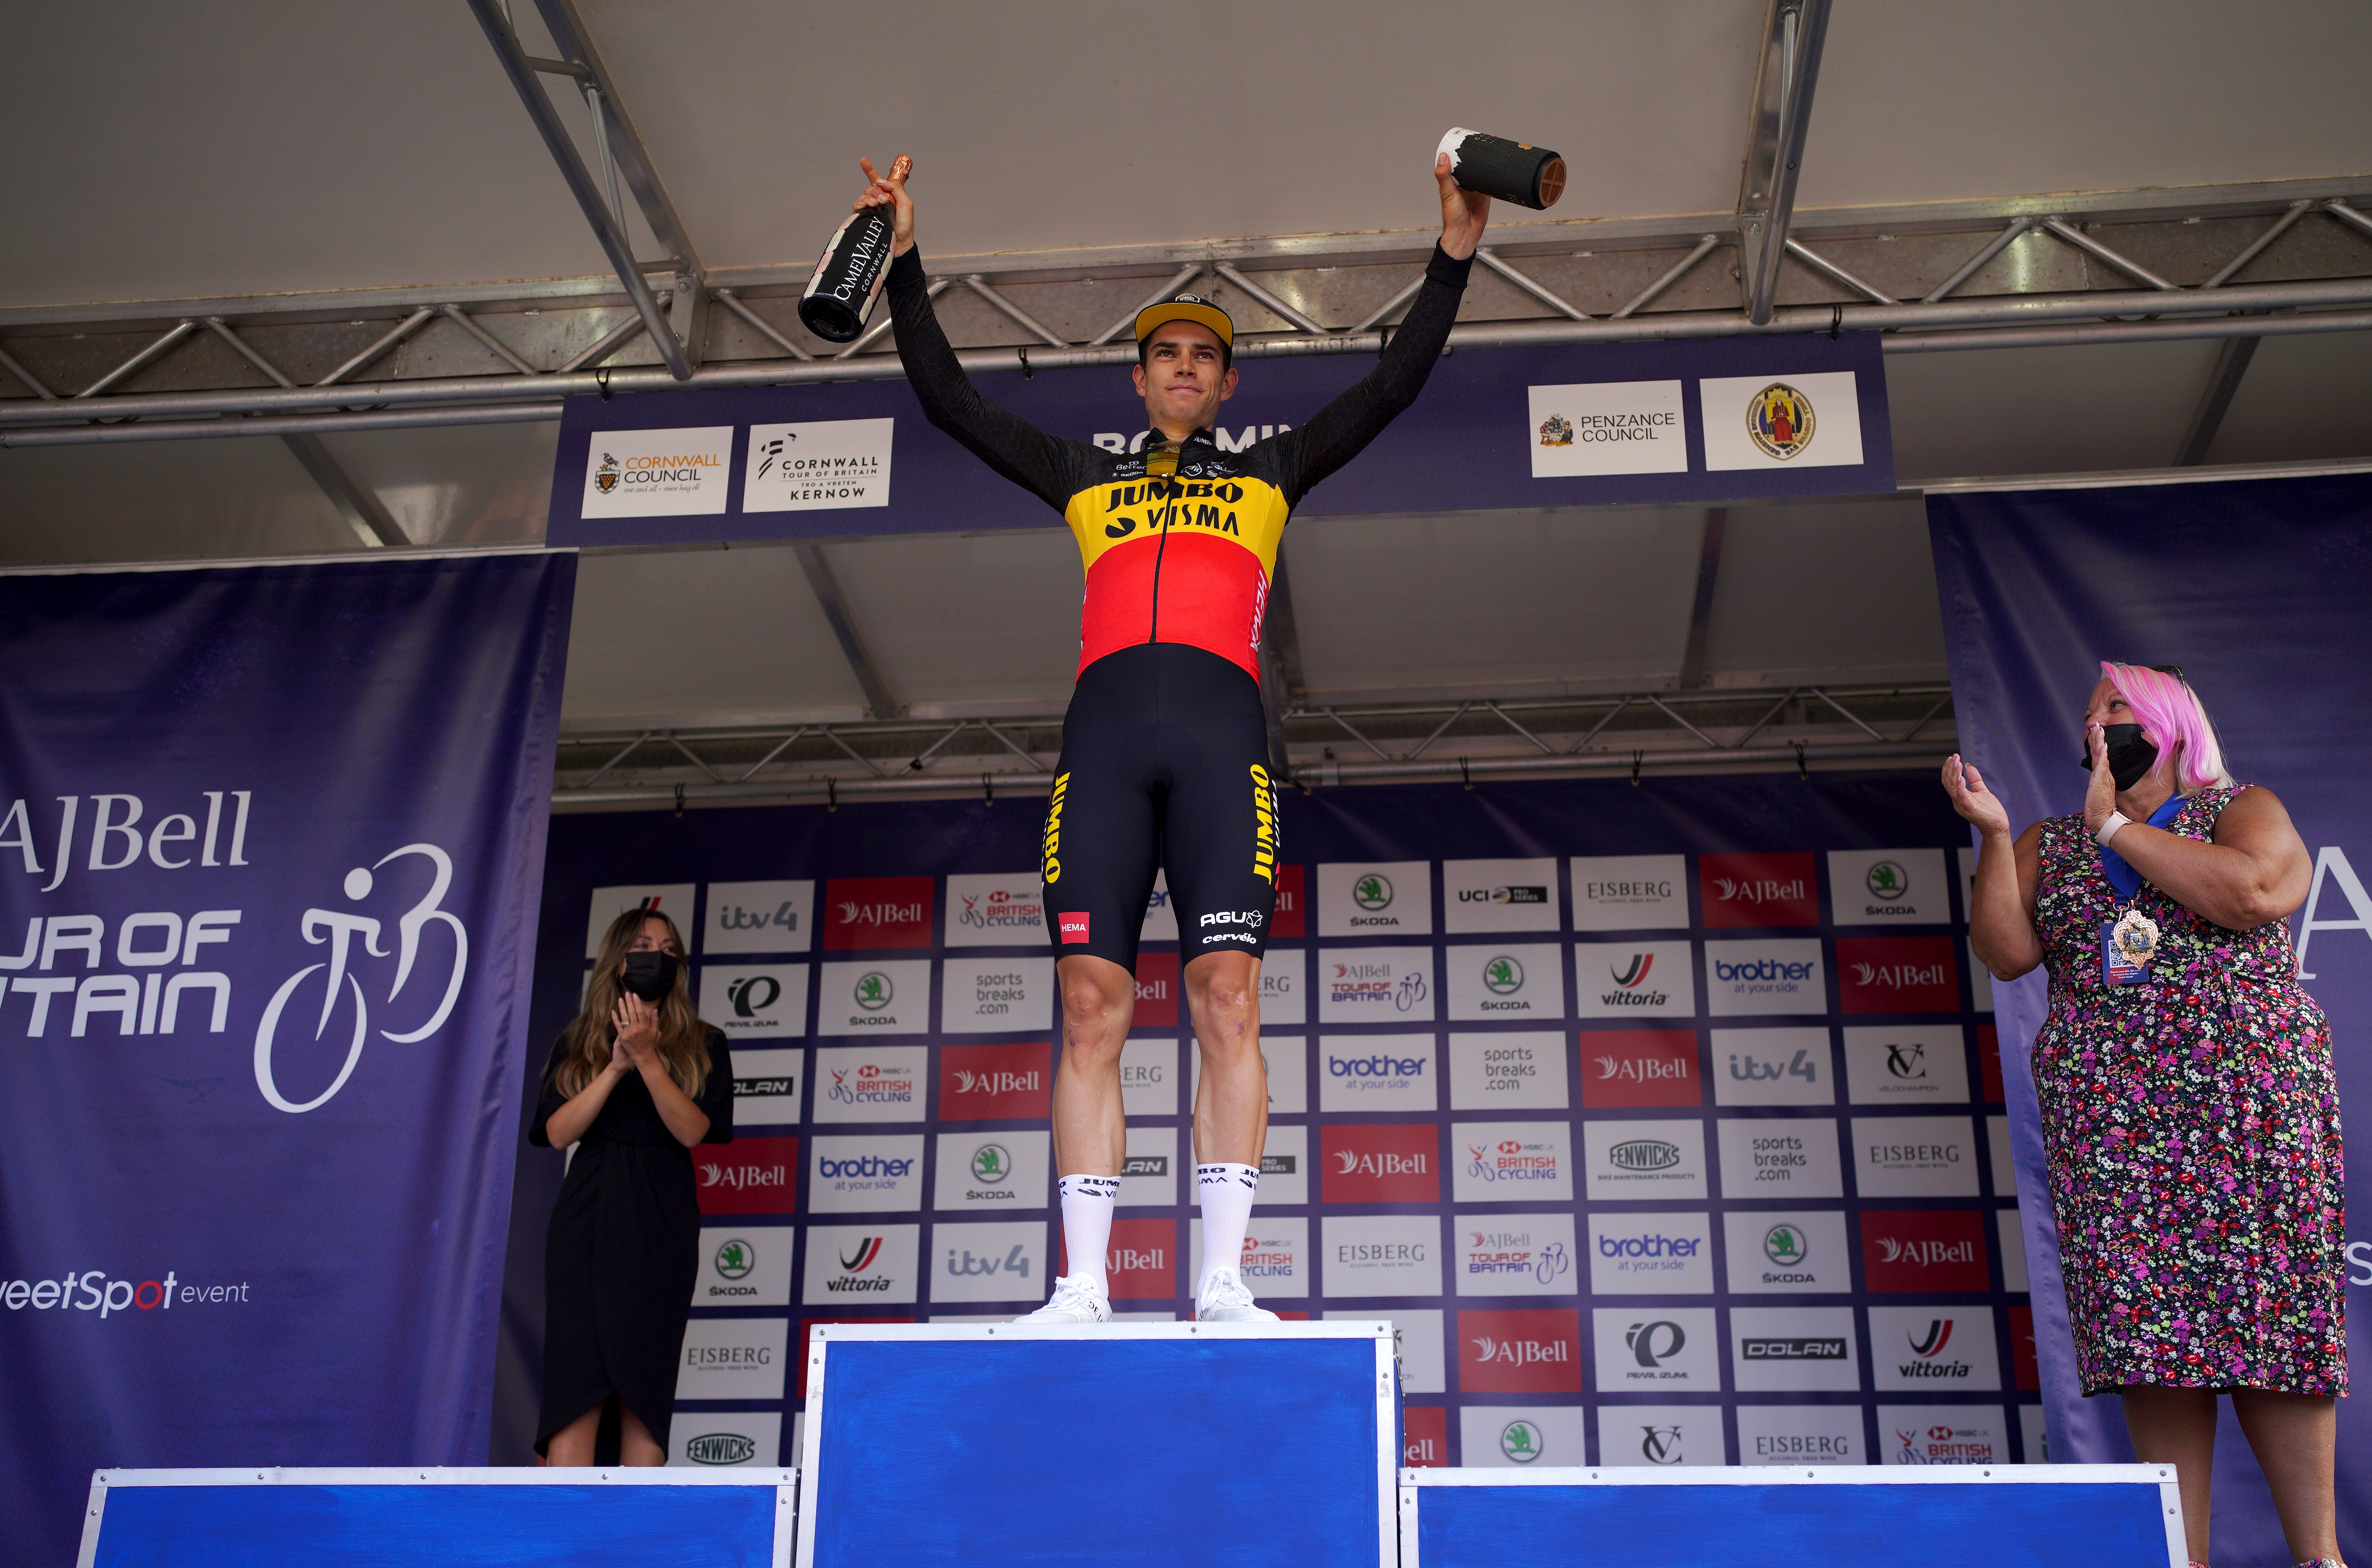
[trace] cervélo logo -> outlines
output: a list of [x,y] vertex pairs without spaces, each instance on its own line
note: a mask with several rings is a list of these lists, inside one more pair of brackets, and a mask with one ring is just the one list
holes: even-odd
[[1836,944],[1842,1012],[1845,1014],[1958,1012],[1960,1006],[1956,943],[1948,936],[1840,937]]
[[704,1214],[786,1214],[796,1211],[798,1138],[789,1137],[738,1138],[730,1144],[701,1144],[692,1148],[699,1211]]
[[1459,1353],[1459,1388],[1462,1393],[1582,1392],[1578,1310],[1570,1308],[1460,1310],[1456,1314]]
[[1859,1216],[1866,1280],[1871,1292],[1984,1292],[1991,1288],[1984,1236],[1984,1216],[1972,1209],[1898,1212],[1863,1211]]
[[822,949],[832,951],[930,947],[934,878],[927,877],[832,878],[826,883]]
[[994,1045],[946,1046],[942,1051],[939,1088],[939,1117],[943,1121],[995,1119],[1043,1119],[1050,1114],[1052,1073],[1051,1045],[1045,1041]]
[[1699,856],[1699,877],[1703,912],[1700,924],[1707,928],[1761,928],[1817,926],[1820,922],[1814,856],[1808,852],[1768,854],[1707,854]]
[[1689,1030],[1612,1030],[1580,1034],[1579,1050],[1583,1105],[1589,1109],[1678,1106],[1696,1106],[1702,1103],[1697,1036]]
[[1439,1203],[1440,1200],[1438,1127],[1435,1122],[1373,1125],[1330,1125],[1321,1129],[1321,1201],[1326,1203],[1373,1202]]

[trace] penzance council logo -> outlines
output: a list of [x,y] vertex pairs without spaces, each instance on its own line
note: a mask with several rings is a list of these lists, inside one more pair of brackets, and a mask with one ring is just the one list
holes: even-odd
[[1746,412],[1747,433],[1757,447],[1769,457],[1785,461],[1804,452],[1813,438],[1816,420],[1811,401],[1800,389],[1783,382],[1773,382],[1750,397]]

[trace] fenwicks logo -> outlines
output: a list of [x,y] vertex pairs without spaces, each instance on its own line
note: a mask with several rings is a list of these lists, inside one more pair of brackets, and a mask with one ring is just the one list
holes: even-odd
[[717,1433],[688,1438],[684,1449],[685,1458],[696,1465],[738,1466],[750,1463],[757,1452],[757,1441],[744,1434]]

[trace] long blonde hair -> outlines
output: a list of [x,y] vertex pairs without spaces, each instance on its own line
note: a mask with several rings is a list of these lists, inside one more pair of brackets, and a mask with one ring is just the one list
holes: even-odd
[[564,1034],[564,1046],[552,1070],[554,1085],[564,1096],[574,1098],[607,1066],[612,1055],[615,1030],[611,1016],[622,994],[621,968],[647,921],[655,919],[666,923],[680,960],[673,987],[657,1004],[658,1054],[671,1079],[692,1098],[700,1097],[711,1065],[707,1047],[708,1026],[700,1019],[691,1001],[681,934],[670,917],[657,911],[637,907],[620,912],[604,935],[579,1014]]

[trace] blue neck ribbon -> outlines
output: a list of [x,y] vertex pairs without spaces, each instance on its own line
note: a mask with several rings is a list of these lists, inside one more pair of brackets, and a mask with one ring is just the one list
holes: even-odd
[[[2110,846],[2102,845],[2099,851],[2103,873],[2122,900],[2130,901],[2136,896],[2143,879],[2141,874]],[[2163,830],[2169,828],[2187,802],[2185,797],[2178,794],[2171,796],[2147,819],[2147,825]]]

